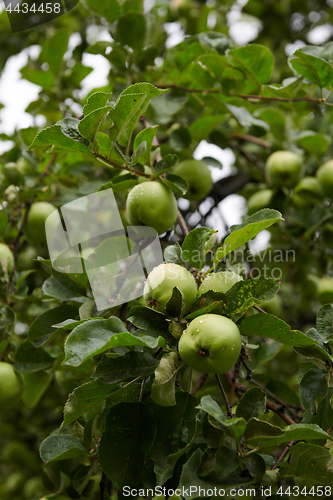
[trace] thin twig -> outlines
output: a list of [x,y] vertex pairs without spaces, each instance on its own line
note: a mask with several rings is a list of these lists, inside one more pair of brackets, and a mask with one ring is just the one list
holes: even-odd
[[177,221],[185,237],[186,236],[189,234],[189,229],[184,218],[183,217],[179,209],[178,210],[177,217]]
[[231,418],[233,417],[232,412],[232,407],[229,402],[226,394],[224,389],[220,378],[218,374],[215,374],[215,377],[217,381],[223,398],[225,403],[228,417]]
[[191,392],[192,395],[196,395],[194,394],[202,387],[208,376],[206,373],[201,373],[196,383]]
[[272,148],[272,145],[266,141],[263,140],[253,136],[246,134],[242,134],[238,132],[236,132],[231,135],[230,134],[230,139],[238,139],[253,143],[265,148],[270,149]]
[[[321,103],[325,104],[328,97],[314,98],[307,97],[295,98],[291,98],[275,97],[247,94],[231,94],[231,96],[240,98],[248,100],[258,100],[284,102],[306,102]],[[212,94],[223,94],[223,89],[206,89],[190,88],[173,84],[155,84],[156,87],[163,89],[172,89],[186,92],[191,93]]]
[[290,450],[290,448],[299,442],[299,440],[295,440],[288,443],[281,454],[278,458],[276,462],[272,467],[271,470],[273,470],[277,468],[279,463],[281,463],[284,459]]

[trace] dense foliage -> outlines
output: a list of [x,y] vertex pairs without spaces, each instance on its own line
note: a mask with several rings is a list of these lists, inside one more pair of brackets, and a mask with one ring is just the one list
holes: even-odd
[[[269,498],[330,497],[333,489],[332,405],[333,333],[333,177],[331,136],[333,131],[333,42],[314,45],[314,33],[325,33],[332,20],[331,1],[208,1],[85,0],[65,15],[33,29],[12,34],[5,10],[0,14],[0,69],[4,69],[11,56],[24,52],[29,59],[21,70],[22,78],[39,86],[39,96],[26,107],[34,125],[0,135],[12,143],[0,159],[0,390],[0,496],[2,500],[103,499],[131,496],[151,498],[161,490],[166,497],[181,494],[184,498],[229,497],[246,498]],[[114,236],[62,261],[62,272],[51,264],[43,224],[54,208],[112,188],[125,227],[144,222],[157,230],[165,262],[186,268],[188,283],[166,278],[155,295],[146,289],[144,297],[111,307],[128,269],[112,283],[108,307],[97,310],[87,273],[99,264],[108,280],[105,256],[115,262],[123,250],[123,243]],[[239,359],[228,373],[200,373],[184,363],[178,352],[178,339],[204,316],[220,315],[243,340]],[[193,167],[194,177],[175,165],[190,160],[201,141],[233,151],[236,160],[229,174],[218,160],[207,155]],[[85,64],[89,54],[110,67],[108,83],[85,94],[81,84],[93,70]],[[241,195],[248,209],[239,225],[228,227],[220,203],[227,212],[229,195]],[[241,21],[255,28],[250,44],[238,44],[232,34],[245,29]],[[252,240],[263,231],[270,232],[267,249],[255,252]],[[151,206],[148,192],[157,186],[156,206]],[[170,34],[176,30],[183,40],[172,46]],[[202,345],[198,356],[206,356],[209,350]],[[207,164],[217,180],[211,184]],[[220,284],[212,277],[223,272]],[[80,272],[81,257],[86,272]],[[129,234],[125,246],[133,243]],[[226,349],[235,349],[231,340]]]

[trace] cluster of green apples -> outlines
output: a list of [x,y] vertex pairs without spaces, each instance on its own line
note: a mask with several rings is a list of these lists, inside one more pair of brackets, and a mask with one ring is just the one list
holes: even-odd
[[320,166],[315,176],[306,176],[302,178],[302,157],[295,153],[290,151],[276,151],[269,156],[266,163],[266,179],[268,187],[253,194],[248,201],[248,213],[251,214],[259,210],[271,206],[277,188],[287,188],[292,189],[291,201],[296,208],[304,209],[315,205],[321,202],[324,197],[333,197],[333,159]]
[[[184,331],[180,332],[180,337],[178,347],[180,356],[187,365],[201,372],[218,374],[226,372],[232,368],[239,356],[242,344],[239,329],[233,321],[221,315],[208,313],[200,315],[188,323]],[[144,286],[144,296],[145,304],[157,311],[167,314],[167,303],[171,299],[175,286],[181,292],[182,302],[182,315],[189,313],[196,298],[211,290],[215,292],[225,293],[236,283],[243,278],[232,271],[220,272],[208,275],[198,288],[193,275],[186,269],[178,264],[170,263],[163,263],[152,270],[148,277]],[[171,329],[171,334],[175,332]]]
[[[128,194],[126,202],[126,214],[127,220],[130,225],[143,225],[151,227],[155,229],[159,235],[167,231],[176,223],[178,210],[176,198],[170,189],[164,184],[157,180],[151,180],[141,177],[138,185],[134,186]],[[172,169],[172,173],[181,177],[188,183],[188,189],[184,196],[187,200],[201,201],[207,196],[212,187],[212,179],[210,171],[205,162],[191,159],[180,163]],[[146,167],[145,172],[151,174],[152,172],[150,168]]]

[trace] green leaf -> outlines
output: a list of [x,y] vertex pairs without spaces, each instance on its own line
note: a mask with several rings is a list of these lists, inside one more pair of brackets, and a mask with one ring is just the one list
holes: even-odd
[[182,250],[178,242],[175,243],[175,244],[167,246],[164,250],[164,254],[163,252],[165,262],[170,263],[174,263],[183,266],[185,262],[182,254]]
[[146,378],[154,372],[159,363],[152,355],[146,352],[130,351],[122,356],[115,358],[111,358],[107,356],[104,356],[97,366],[95,371],[92,376],[93,379],[97,379],[104,384],[116,384],[129,378],[141,377]]
[[102,123],[108,113],[112,108],[111,106],[104,106],[106,107],[99,108],[92,111],[83,118],[78,124],[78,130],[81,135],[82,136],[89,141],[93,141],[93,140],[98,129]]
[[320,308],[317,314],[316,323],[317,329],[319,333],[324,339],[333,338],[333,308],[332,304],[326,304]]
[[139,145],[134,152],[130,160],[131,165],[135,165],[141,158],[144,155],[147,148],[147,145],[145,141],[140,144]]
[[135,125],[139,118],[145,111],[149,103],[152,98],[160,95],[164,90],[159,89],[149,83],[137,83],[125,89],[119,96],[115,104],[114,108],[110,111],[109,116],[113,123],[113,125],[109,130],[109,137],[112,143],[117,141],[121,146],[126,147],[131,137]]
[[333,457],[329,450],[327,450],[321,446],[305,443],[298,443],[290,449],[290,459],[282,464],[280,471],[280,475],[284,477],[300,477],[307,478],[311,480],[320,480],[320,484],[323,486],[327,485],[331,487],[333,483]]
[[293,55],[290,61],[291,65],[296,72],[308,80],[316,85],[321,88],[327,88],[333,86],[333,69],[331,65],[323,59],[316,56],[304,53],[302,50],[297,50]]
[[87,146],[89,145],[89,141],[83,137],[79,130],[79,127],[81,123],[81,121],[75,118],[69,117],[67,117],[57,123],[58,126],[60,124],[62,133],[67,137],[84,145]]
[[139,163],[143,165],[147,165],[151,166],[151,151],[153,144],[154,138],[158,128],[158,125],[154,126],[151,126],[144,129],[136,135],[134,142],[134,147],[133,145],[134,151],[139,147],[141,143],[146,142],[146,148],[144,152],[139,159]]
[[230,60],[232,66],[242,71],[245,77],[256,83],[259,86],[268,82],[272,73],[274,65],[274,58],[272,52],[265,46],[254,44],[250,44],[245,46],[233,49],[227,50],[227,56]]
[[39,132],[33,141],[28,148],[28,152],[29,151],[37,147],[43,146],[52,145],[59,151],[75,152],[79,152],[84,153],[89,155],[90,153],[86,146],[80,142],[77,141],[72,138],[70,138],[63,134],[61,126],[58,124],[44,129]]
[[154,168],[155,172],[152,176],[152,178],[154,178],[158,177],[165,172],[166,172],[176,165],[178,162],[178,156],[173,154],[166,154],[161,160],[157,162]]
[[224,312],[227,317],[230,317],[241,314],[254,305],[270,300],[275,296],[279,289],[279,281],[272,278],[266,278],[263,276],[243,281],[240,281],[234,284],[225,294],[228,304]]
[[217,232],[207,227],[203,227],[201,228],[197,228],[191,231],[185,238],[182,247],[182,251],[184,260],[189,263],[190,266],[201,270],[205,263],[206,246],[205,246],[211,235]]
[[76,458],[88,457],[89,455],[80,440],[76,437],[72,435],[66,434],[62,434],[58,435],[52,435],[48,437],[41,443],[40,450],[40,455],[43,461],[46,462],[62,460]]
[[52,270],[52,276],[46,279],[42,286],[42,290],[44,294],[53,297],[62,301],[73,300],[77,300],[78,302],[82,302],[82,298],[86,296],[86,292],[85,288],[75,281],[68,275],[61,273]]
[[159,365],[155,371],[155,378],[151,390],[151,397],[154,402],[162,406],[171,406],[176,405],[175,392],[175,382],[177,373],[179,369],[179,362],[177,353],[173,352],[165,354],[161,359]]
[[268,314],[257,314],[248,317],[243,320],[240,326],[241,334],[249,336],[256,335],[271,338],[286,345],[292,346],[296,348],[307,348],[308,346],[314,349],[322,355],[326,359],[331,360],[330,354],[320,347],[315,340],[309,337],[301,331],[295,330],[291,330],[290,326],[282,320],[273,315],[266,313]]
[[229,253],[238,248],[253,238],[263,230],[280,220],[283,220],[281,213],[275,210],[269,209],[262,209],[249,217],[241,224],[233,227],[230,235],[228,235],[224,241],[223,246],[219,248],[216,252],[214,261],[217,262],[226,257]]
[[223,489],[228,492],[232,488],[250,483],[251,478],[247,477],[241,477],[237,475],[225,478],[226,479],[216,479],[216,480],[208,478],[206,480],[198,475],[199,468],[201,464],[202,458],[204,452],[200,449],[196,449],[184,465],[182,471],[180,479],[179,488],[183,491],[185,500],[191,499],[202,498],[203,492],[212,491],[216,488],[217,493]]
[[266,393],[258,387],[252,388],[243,395],[237,406],[236,416],[240,418],[241,417],[248,421],[252,418],[256,418],[260,419],[266,411]]
[[198,412],[196,408],[197,400],[190,393],[181,391],[176,393],[176,405],[167,407],[164,407],[157,404],[153,404],[152,409],[157,428],[156,437],[150,456],[160,466],[173,468],[181,455],[185,453],[195,435],[196,425],[196,416]]
[[102,92],[99,91],[92,94],[89,97],[86,104],[84,105],[82,113],[86,116],[96,109],[102,108],[106,106],[109,100],[111,94]]
[[220,423],[224,423],[226,419],[225,415],[223,414],[222,410],[216,401],[212,399],[213,398],[209,395],[207,396],[203,396],[201,399],[200,404],[196,407],[201,410],[202,410]]
[[219,446],[219,447],[215,455],[215,467],[216,473],[218,478],[223,478],[228,476],[240,466],[241,462],[237,452],[232,448],[228,446]]
[[25,405],[28,409],[35,407],[41,398],[48,388],[52,380],[52,374],[45,372],[39,372],[35,372],[25,373],[24,378],[24,390],[22,398]]
[[326,396],[328,388],[327,383],[327,375],[326,371],[318,368],[312,368],[306,372],[302,379],[299,387],[301,399],[303,406],[309,411],[313,414],[317,413],[316,412],[318,402]]
[[212,132],[222,123],[226,120],[226,115],[215,115],[211,116],[203,116],[194,121],[190,126],[189,129],[191,135],[194,140],[199,141],[206,139],[209,135]]
[[120,14],[120,8],[118,0],[109,0],[106,2],[103,0],[86,0],[88,7],[99,14],[100,16],[105,18],[110,24],[117,20]]
[[244,437],[249,444],[255,444],[260,449],[276,447],[283,443],[292,441],[307,440],[305,441],[324,439],[325,441],[328,439],[333,440],[333,438],[331,437],[318,426],[314,424],[306,424],[300,423],[287,426],[282,429],[271,425],[268,423],[253,418],[248,424]]
[[87,321],[76,327],[68,337],[65,343],[65,357],[64,364],[71,366],[78,366],[89,357],[102,353],[114,347],[121,346],[148,345],[149,337],[136,337],[128,332],[120,319],[114,316],[108,319],[94,319]]
[[122,403],[111,408],[106,420],[106,429],[100,440],[99,451],[99,459],[102,469],[109,479],[117,483],[120,488],[124,486],[134,486],[141,483],[142,477],[144,472],[145,460],[154,442],[156,430],[156,426],[151,409],[142,403]]
[[146,19],[144,15],[140,13],[136,12],[128,12],[121,15],[118,20],[117,29],[115,35],[115,39],[123,45],[127,45],[133,48],[134,52],[140,53],[144,45],[146,34]]
[[252,126],[262,130],[263,133],[268,132],[270,128],[268,124],[262,120],[256,118],[244,107],[239,107],[229,104],[225,104],[228,110],[241,126],[249,130]]
[[55,75],[48,71],[44,71],[40,69],[35,68],[23,67],[20,72],[23,78],[27,80],[36,85],[40,86],[46,90],[51,90],[55,83]]
[[43,43],[42,50],[40,54],[39,59],[45,63],[46,62],[49,66],[50,70],[53,74],[57,75],[61,67],[64,63],[64,55],[67,50],[69,39],[70,34],[68,30],[58,30],[51,36],[46,38]]
[[302,147],[311,154],[313,154],[318,157],[319,157],[326,153],[328,148],[330,144],[330,141],[328,137],[322,134],[312,131],[308,130],[302,132],[297,136],[296,141]]
[[15,370],[16,370],[22,373],[34,372],[50,368],[53,364],[54,360],[44,349],[40,348],[35,348],[31,342],[26,341],[20,345],[16,353],[14,366]]
[[161,181],[173,191],[177,194],[182,195],[186,193],[188,189],[188,185],[186,181],[181,177],[175,174],[169,173],[167,173],[165,177],[160,177]]
[[78,387],[69,395],[64,408],[64,419],[61,428],[63,428],[70,424],[77,419],[88,410],[94,406],[99,404],[108,398],[108,405],[113,406],[123,402],[132,402],[138,395],[140,386],[133,381],[123,386],[104,384],[101,383],[97,380],[93,380]]
[[65,305],[61,305],[61,306],[48,310],[43,313],[36,318],[31,325],[28,331],[28,339],[32,342],[34,346],[39,347],[48,341],[49,341],[52,336],[58,332],[58,328],[54,326],[56,323],[60,323],[73,317],[77,316],[77,308],[73,306]]
[[317,409],[315,415],[313,412],[307,411],[304,415],[302,421],[304,423],[309,423],[316,424],[321,427],[325,431],[331,433],[333,426],[333,409],[331,404],[331,400],[333,396],[333,388],[329,387],[325,398],[321,399],[318,404]]
[[185,298],[183,293],[179,288],[175,286],[173,289],[172,295],[170,299],[168,301],[166,305],[166,313],[171,317],[175,318],[179,318],[183,316],[185,307],[186,305]]
[[168,327],[168,323],[167,319],[164,314],[161,313],[149,308],[140,306],[135,306],[130,309],[130,316],[127,320],[140,329],[136,332],[144,333],[153,337],[157,338],[161,336],[165,339],[167,343],[172,345],[176,340],[170,335]]
[[225,294],[218,292],[214,292],[211,290],[209,290],[196,299],[191,308],[191,313],[186,315],[186,320],[190,320],[204,314],[212,313],[224,315],[226,309],[228,305],[228,300]]

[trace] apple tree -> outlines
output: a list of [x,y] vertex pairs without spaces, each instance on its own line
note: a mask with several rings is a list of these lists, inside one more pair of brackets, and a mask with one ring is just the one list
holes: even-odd
[[[38,97],[27,106],[31,126],[18,126],[13,133],[2,123],[1,139],[8,142],[0,159],[0,413],[0,499],[42,500],[180,497],[185,499],[215,497],[270,499],[331,497],[333,485],[333,387],[330,380],[333,368],[333,167],[332,131],[333,113],[333,45],[324,34],[332,28],[332,1],[263,2],[160,0],[85,0],[65,15],[34,28],[12,34],[5,9],[0,15],[0,68],[7,71],[13,56],[21,54],[20,78],[38,86]],[[127,238],[79,242],[79,254],[67,253],[58,268],[49,254],[47,225],[64,206],[109,190],[114,194]],[[120,254],[136,243],[129,234],[131,227],[153,228],[163,257],[152,269],[144,265],[147,279],[133,300],[115,302],[121,287],[136,291],[137,283],[130,280],[131,258],[115,271]],[[109,293],[103,307],[98,307],[88,272],[97,268],[100,286]],[[88,60],[109,71],[104,82],[96,78],[89,89],[84,86],[93,70]],[[221,155],[198,153],[198,145]],[[114,231],[107,212],[99,215]],[[233,164],[228,166],[223,152],[233,156]],[[82,200],[83,219],[91,220]]]

